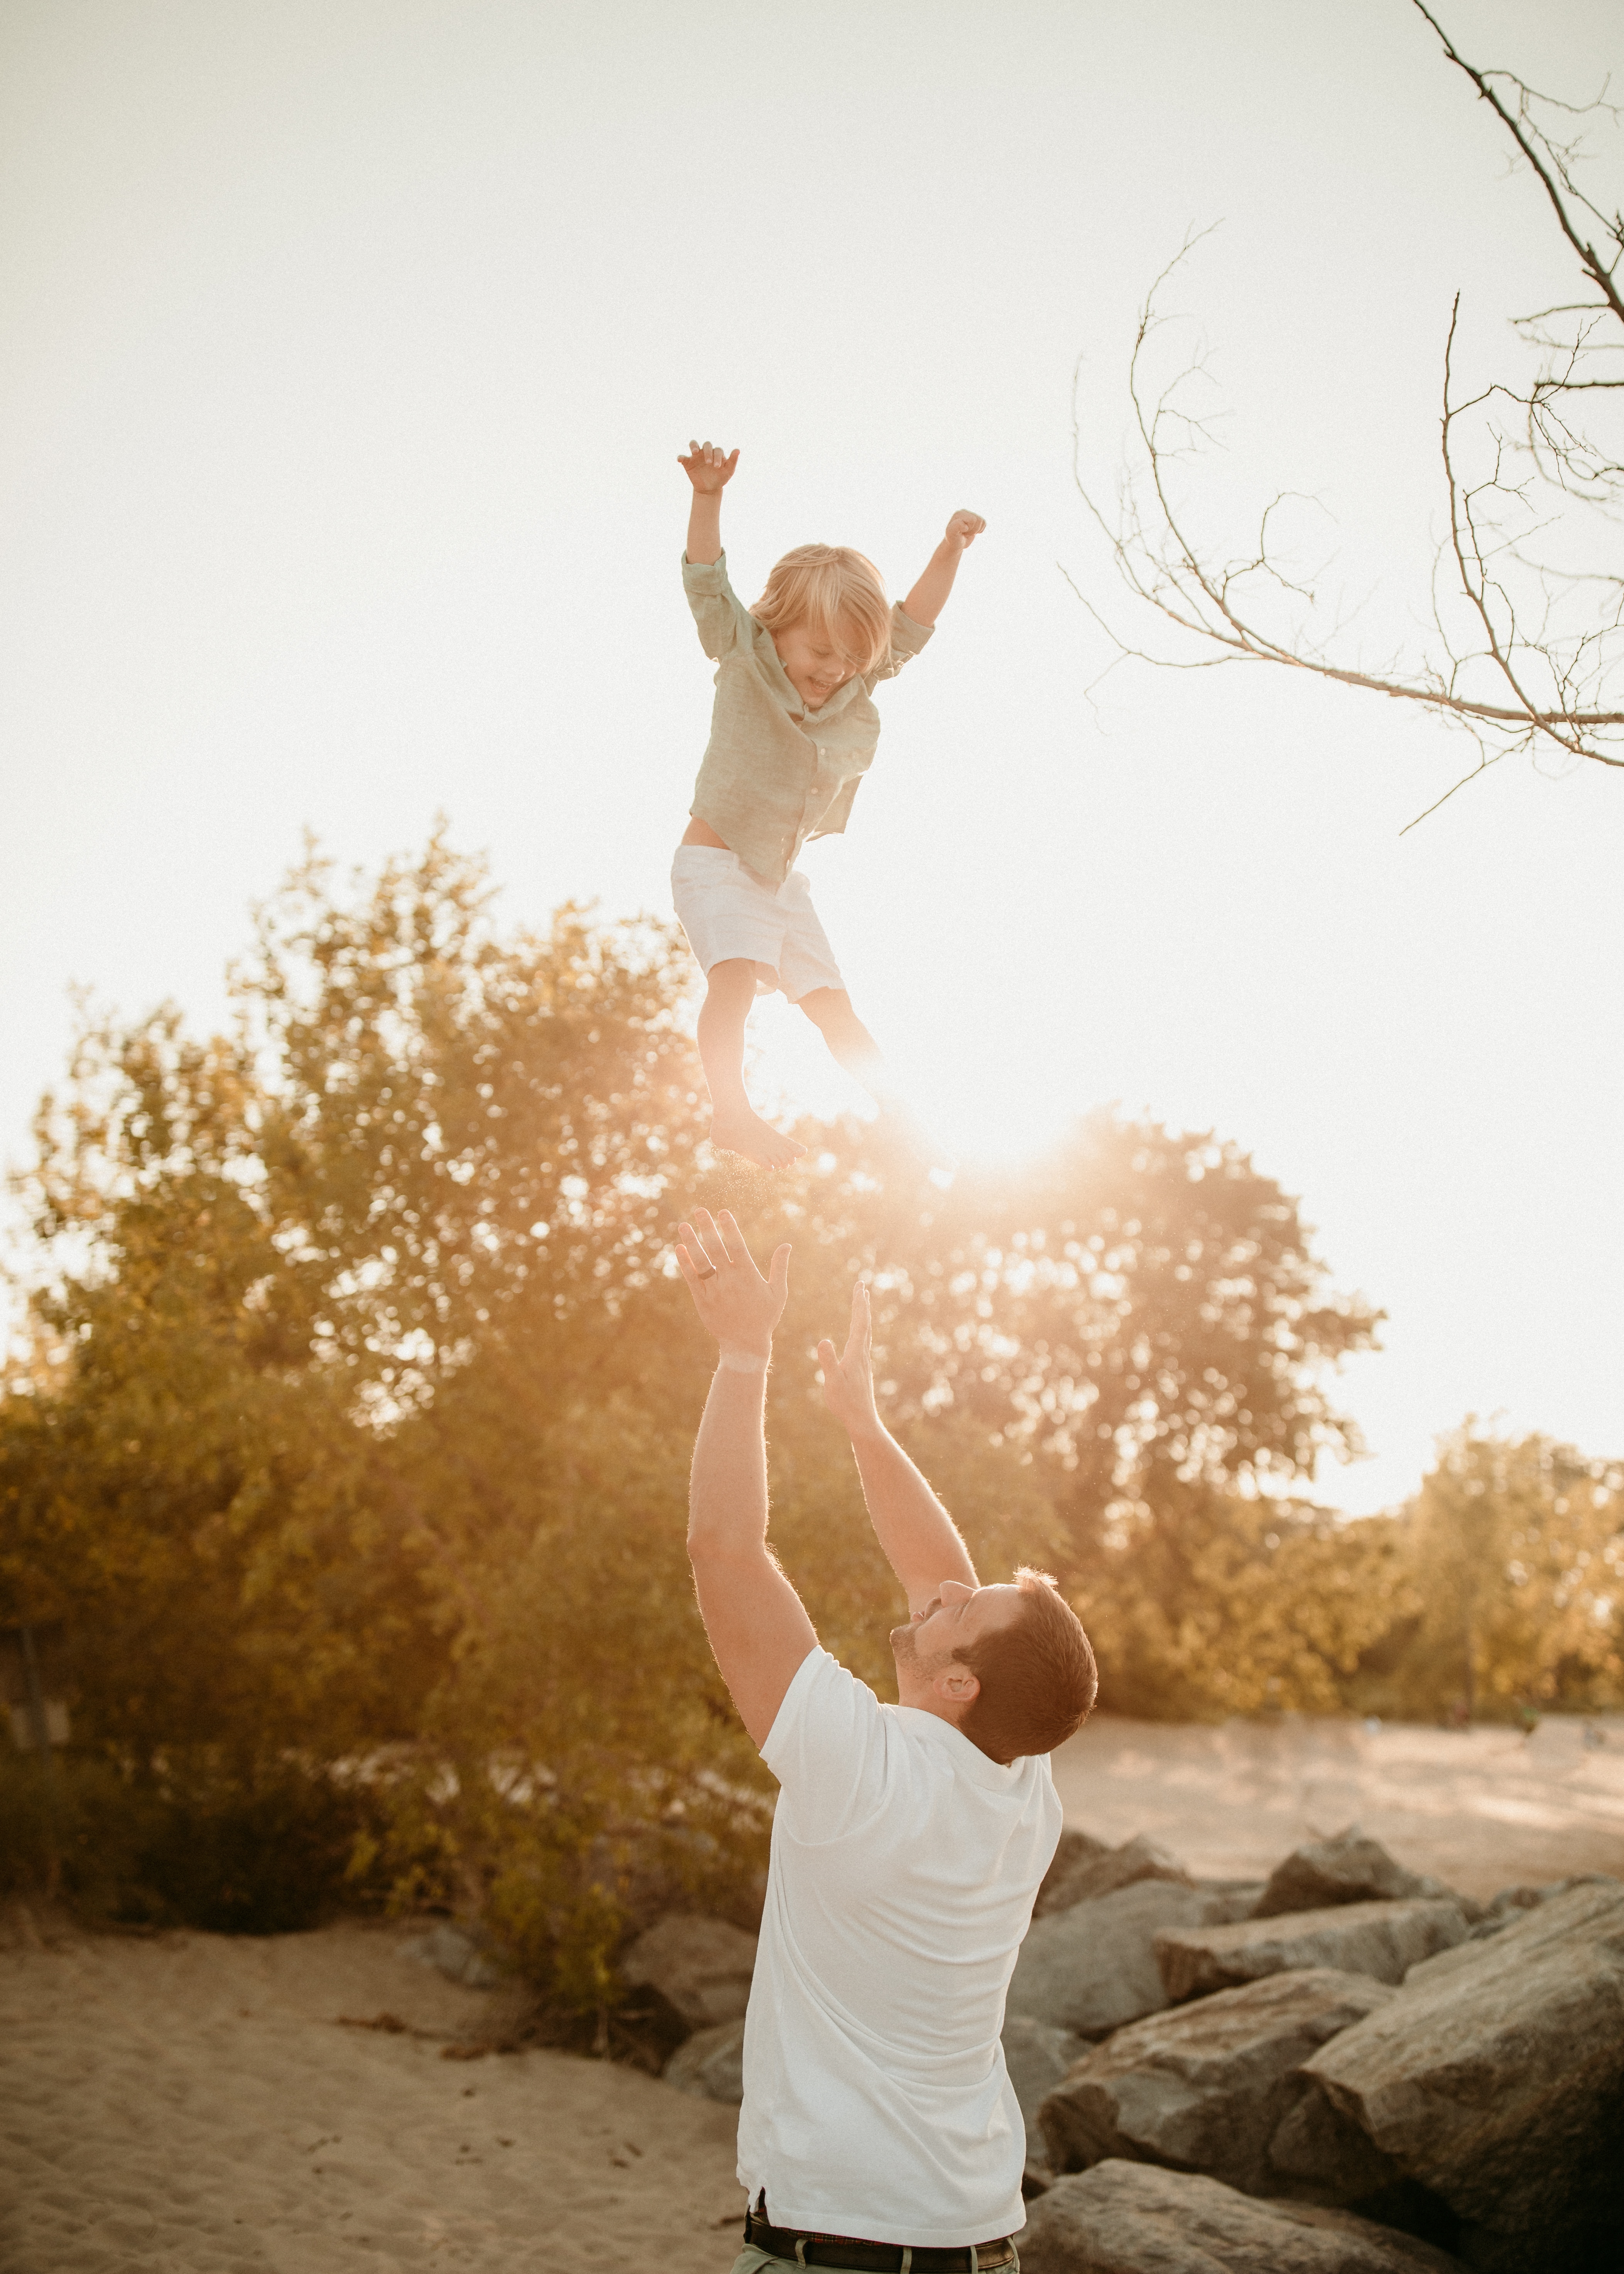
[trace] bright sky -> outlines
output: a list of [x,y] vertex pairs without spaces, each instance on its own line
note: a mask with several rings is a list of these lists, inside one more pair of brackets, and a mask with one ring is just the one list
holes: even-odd
[[[1405,1],[830,0],[816,10],[664,0],[9,0],[0,20],[0,1155],[23,1161],[32,1105],[64,1065],[72,981],[130,1015],[171,996],[202,1026],[220,1015],[222,968],[310,826],[346,862],[419,845],[442,807],[460,844],[489,849],[514,922],[594,897],[606,914],[663,907],[711,695],[678,584],[690,434],[743,446],[724,531],[747,599],[780,551],[811,537],[857,544],[904,592],[957,506],[988,517],[929,653],[883,697],[887,731],[849,833],[805,857],[858,1007],[960,1148],[1019,1148],[1100,1100],[1236,1138],[1303,1201],[1338,1280],[1387,1306],[1386,1347],[1342,1378],[1373,1457],[1319,1480],[1327,1501],[1358,1511],[1392,1503],[1467,1412],[1624,1451],[1620,991],[1624,780],[1595,769],[1553,782],[1511,761],[1407,836],[1399,830],[1470,763],[1467,745],[1400,707],[1264,673],[1119,673],[1087,700],[1109,654],[1060,573],[1113,607],[1111,573],[1071,484],[1071,374],[1080,355],[1085,448],[1108,471],[1125,430],[1124,369],[1138,301],[1190,226],[1222,220],[1173,297],[1202,328],[1229,424],[1204,496],[1233,550],[1274,489],[1315,491],[1341,527],[1350,591],[1380,578],[1370,653],[1422,610],[1440,516],[1435,431],[1442,336],[1456,288],[1476,372],[1505,354],[1505,318],[1570,290],[1542,201],[1507,168],[1498,129]],[[1580,100],[1624,56],[1607,0],[1442,0],[1462,50]],[[816,1105],[842,1100],[782,1003],[758,1014],[764,1073]]]

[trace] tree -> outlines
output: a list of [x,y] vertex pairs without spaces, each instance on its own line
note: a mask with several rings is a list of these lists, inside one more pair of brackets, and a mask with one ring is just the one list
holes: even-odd
[[261,915],[256,956],[235,975],[236,1033],[199,1045],[169,1009],[124,1032],[94,1027],[81,1037],[66,1095],[41,1110],[38,1165],[22,1182],[42,1261],[34,1318],[56,1359],[53,1380],[4,1401],[0,1458],[7,1537],[0,1573],[17,1617],[72,1617],[74,1689],[87,1727],[142,1760],[184,1742],[335,1750],[410,1732],[432,1667],[412,1544],[417,1520],[402,1432],[480,1352],[520,1344],[566,1397],[585,1380],[659,1370],[663,1176],[698,1127],[689,1046],[673,1023],[680,982],[670,941],[630,927],[598,932],[567,909],[546,938],[497,939],[482,870],[435,840],[417,862],[392,862],[369,888],[344,892],[324,864],[308,860]]
[[1094,1570],[1074,1597],[1080,1615],[1104,1643],[1101,1695],[1108,1709],[1154,1719],[1207,1719],[1279,1710],[1330,1713],[1347,1707],[1365,1660],[1417,1606],[1398,1528],[1382,1518],[1349,1524],[1298,1499],[1267,1499],[1164,1482],[1156,1502],[1119,1505]]
[[1422,1616],[1402,1672],[1402,1692],[1410,1711],[1505,1714],[1517,1702],[1584,1706],[1619,1698],[1624,1687],[1624,1470],[1537,1434],[1514,1441],[1481,1434],[1470,1421],[1440,1445],[1438,1461],[1408,1513],[1407,1554]]
[[1455,367],[1459,295],[1444,340],[1440,447],[1448,534],[1432,596],[1436,644],[1417,659],[1370,670],[1348,653],[1342,624],[1323,625],[1311,586],[1281,550],[1272,524],[1289,501],[1276,495],[1246,548],[1227,555],[1198,533],[1178,474],[1211,435],[1194,394],[1207,374],[1196,363],[1161,387],[1150,375],[1150,352],[1166,321],[1162,293],[1198,240],[1192,237],[1153,287],[1141,312],[1128,373],[1138,463],[1124,476],[1116,508],[1107,509],[1079,474],[1079,488],[1129,591],[1184,639],[1172,655],[1124,639],[1085,600],[1118,655],[1173,667],[1266,662],[1419,706],[1473,737],[1479,755],[1473,774],[1507,753],[1529,749],[1557,760],[1624,768],[1624,582],[1613,565],[1611,538],[1624,507],[1624,439],[1618,428],[1624,347],[1624,218],[1597,205],[1583,187],[1583,122],[1619,124],[1621,113],[1599,101],[1575,108],[1533,89],[1511,73],[1468,63],[1421,0],[1411,0],[1530,171],[1580,279],[1579,297],[1513,320],[1529,363],[1524,376],[1461,393]]
[[[688,960],[660,926],[594,924],[569,907],[538,937],[497,929],[483,870],[435,839],[420,856],[346,883],[312,857],[268,905],[231,987],[232,1031],[199,1043],[173,1013],[85,1032],[64,1095],[41,1109],[37,1165],[22,1181],[38,1244],[38,1363],[0,1399],[0,1618],[62,1621],[80,1753],[173,1794],[190,1763],[240,1799],[289,1772],[376,1790],[363,1859],[411,1895],[484,1916],[553,1997],[612,2027],[613,1954],[630,1925],[675,1898],[748,1915],[765,1849],[764,1773],[743,1738],[705,1646],[683,1554],[687,1460],[711,1359],[670,1252],[676,1218],[697,1203],[733,1205],[759,1251],[795,1241],[792,1295],[771,1389],[776,1542],[831,1648],[883,1683],[894,1586],[867,1524],[846,1441],[821,1404],[813,1352],[846,1319],[854,1273],[871,1271],[888,1404],[989,1572],[1035,1560],[1115,1606],[1140,1585],[1207,1589],[1207,1625],[1264,1587],[1247,1560],[1255,1503],[1355,1438],[1329,1395],[1335,1360],[1374,1337],[1370,1306],[1331,1292],[1295,1202],[1232,1144],[1095,1115],[1021,1177],[936,1188],[865,1124],[808,1126],[806,1169],[778,1180],[702,1154],[699,1072],[682,1020]],[[1169,1658],[1168,1698],[1206,1697],[1207,1645]],[[1301,1586],[1295,1600],[1333,1656],[1347,1641]]]
[[754,1212],[763,1246],[787,1237],[797,1244],[786,1330],[808,1348],[840,1316],[853,1271],[873,1270],[876,1363],[901,1419],[919,1426],[948,1414],[1042,1460],[1064,1526],[1062,1562],[1083,1569],[1110,1504],[1124,1495],[1155,1499],[1163,1480],[1281,1489],[1311,1472],[1320,1453],[1345,1456],[1359,1449],[1356,1427],[1332,1406],[1328,1379],[1343,1355],[1372,1346],[1380,1314],[1360,1297],[1333,1294],[1295,1201],[1238,1147],[1206,1133],[1175,1133],[1101,1112],[1085,1118],[1018,1177],[961,1176],[946,1194],[916,1187],[862,1131],[810,1133],[815,1166]]

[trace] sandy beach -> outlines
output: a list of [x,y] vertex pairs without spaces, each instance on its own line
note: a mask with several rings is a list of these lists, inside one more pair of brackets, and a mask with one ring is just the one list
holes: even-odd
[[[498,1996],[455,1988],[406,1954],[411,1927],[347,1924],[283,1939],[87,1936],[18,1913],[0,1952],[0,2266],[11,2274],[223,2274],[226,2269],[309,2274],[444,2266],[516,2274],[582,2274],[613,2264],[706,2274],[729,2265],[741,2201],[733,2174],[733,2113],[624,2068],[538,2050],[465,2061],[443,2056],[490,2026]],[[1163,1840],[1203,1874],[1259,1873],[1300,1838],[1357,1819],[1405,1862],[1481,1895],[1510,1882],[1624,1867],[1624,1717],[1611,1716],[1605,1746],[1587,1751],[1577,1722],[1545,1721],[1530,1740],[1501,1728],[1465,1733],[1304,1721],[1192,1729],[1101,1719],[1056,1758],[1069,1820],[1114,1841],[1143,1829]],[[382,2014],[407,2025],[398,2031],[347,2025]]]

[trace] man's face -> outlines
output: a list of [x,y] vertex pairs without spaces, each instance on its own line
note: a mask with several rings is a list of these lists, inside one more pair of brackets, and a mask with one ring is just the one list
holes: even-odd
[[1021,1590],[1013,1582],[974,1588],[959,1581],[944,1580],[936,1599],[912,1615],[908,1623],[893,1630],[891,1636],[902,1703],[914,1702],[911,1693],[928,1692],[956,1656],[995,1630],[1010,1625],[1019,1616]]

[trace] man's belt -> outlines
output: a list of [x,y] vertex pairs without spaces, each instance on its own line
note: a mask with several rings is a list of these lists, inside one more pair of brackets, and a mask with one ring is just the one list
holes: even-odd
[[793,2263],[861,2270],[863,2274],[994,2274],[1016,2263],[1016,2252],[1011,2237],[1005,2236],[972,2246],[905,2246],[847,2236],[780,2228],[753,2210],[746,2211],[745,2242]]

